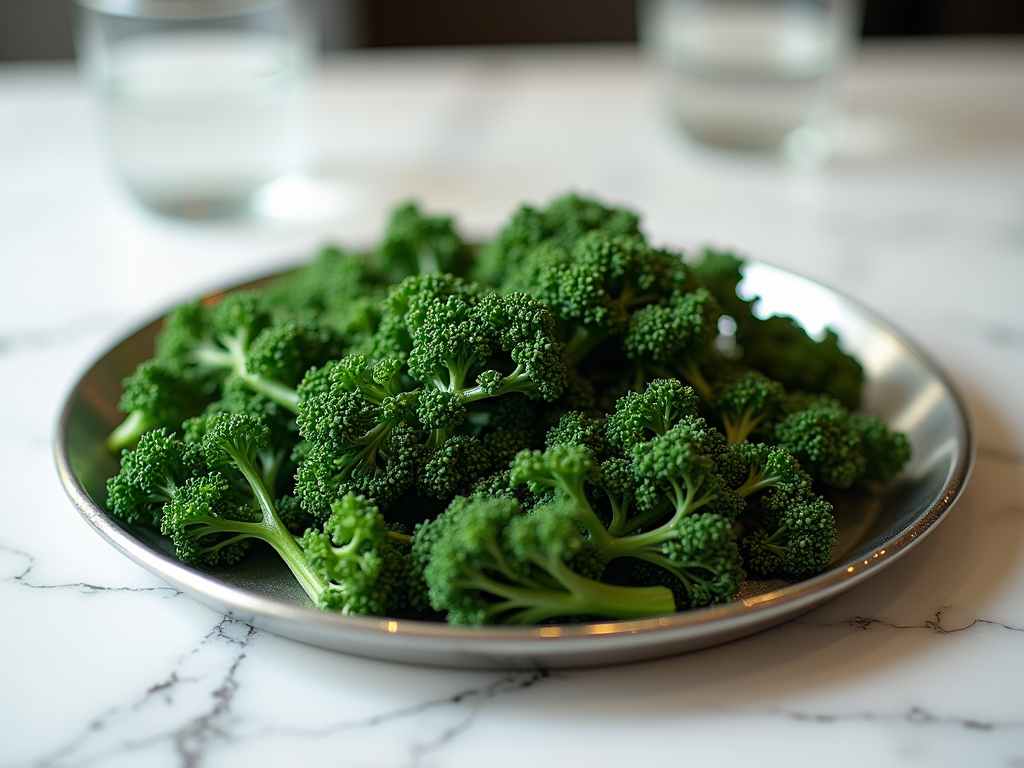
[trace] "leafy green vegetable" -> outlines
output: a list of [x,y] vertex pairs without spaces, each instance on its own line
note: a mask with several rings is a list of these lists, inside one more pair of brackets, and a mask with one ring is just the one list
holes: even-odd
[[856,413],[864,372],[830,331],[815,341],[789,317],[758,318],[754,301],[738,295],[744,262],[731,253],[705,251],[692,261],[646,242],[635,213],[570,194],[542,208],[522,206],[493,240],[476,250],[463,242],[451,217],[429,215],[411,202],[395,208],[379,247],[363,255],[325,247],[313,262],[257,290],[238,291],[181,306],[167,316],[153,356],[127,378],[119,407],[126,415],[107,443],[122,455],[120,472],[108,481],[108,508],[124,524],[147,526],[168,535],[180,559],[198,568],[229,566],[242,561],[254,540],[276,551],[316,607],[348,613],[442,620],[468,625],[638,618],[731,601],[748,573],[763,577],[801,579],[827,568],[836,537],[835,512],[818,487],[890,481],[910,459],[910,443],[874,416]]

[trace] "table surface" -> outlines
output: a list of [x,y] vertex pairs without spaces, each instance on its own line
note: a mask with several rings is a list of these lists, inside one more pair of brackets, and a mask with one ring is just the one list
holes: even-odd
[[[365,51],[328,58],[316,87],[323,196],[298,218],[196,224],[154,218],[126,200],[104,165],[88,97],[70,64],[3,64],[0,73],[0,471],[5,490],[0,513],[0,766],[261,766],[302,762],[354,766],[515,766],[538,760],[609,765],[641,760],[700,765],[1024,765],[1024,406],[1019,394],[1024,362],[1024,44],[1011,40],[874,44],[863,49],[850,78],[848,127],[837,157],[821,171],[794,170],[772,160],[716,153],[690,145],[662,118],[652,75],[630,47]],[[541,203],[570,188],[635,207],[655,242],[726,245],[833,285],[890,320],[940,362],[969,404],[979,444],[972,480],[955,509],[927,539],[881,574],[796,620],[728,645],[651,662],[588,670],[510,673],[430,669],[367,660],[302,645],[223,617],[169,587],[113,550],[79,517],[59,486],[51,457],[58,408],[77,378],[107,347],[174,302],[306,259],[321,242],[371,243],[392,204],[413,196],[430,210],[455,212],[467,236],[486,236],[522,201]]]

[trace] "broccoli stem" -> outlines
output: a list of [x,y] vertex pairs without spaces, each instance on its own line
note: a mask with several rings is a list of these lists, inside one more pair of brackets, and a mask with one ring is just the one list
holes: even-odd
[[473,402],[491,397],[495,397],[514,392],[527,393],[537,387],[536,383],[526,375],[523,366],[519,365],[512,373],[502,379],[496,391],[490,393],[478,385],[474,387],[460,391],[459,396],[463,403]]
[[699,367],[694,361],[687,361],[676,365],[678,371],[693,387],[700,399],[705,402],[713,402],[713,388],[704,376]]
[[752,408],[746,408],[737,418],[726,413],[722,415],[723,425],[725,429],[727,446],[731,446],[745,441],[749,435],[765,417],[765,412],[755,416]]
[[240,331],[236,336],[225,335],[218,337],[221,347],[210,342],[195,348],[191,358],[201,366],[209,370],[220,370],[239,377],[249,389],[256,393],[261,394],[293,413],[298,414],[298,395],[296,390],[275,380],[248,372],[246,362],[246,351],[248,343],[248,336]]
[[579,325],[574,330],[572,335],[566,343],[564,349],[567,360],[572,365],[576,365],[586,357],[596,347],[610,335],[607,330],[589,330],[585,325]]
[[755,466],[751,466],[749,477],[742,485],[735,489],[736,493],[744,498],[765,489],[774,487],[782,478],[777,475],[770,475],[758,470]]
[[688,593],[692,593],[693,584],[708,585],[708,581],[697,576],[687,569],[701,569],[711,572],[715,570],[704,563],[694,561],[676,562],[658,552],[649,550],[645,551],[640,550],[634,556],[664,569],[682,582]]
[[106,442],[106,446],[108,450],[115,453],[136,443],[144,433],[157,426],[148,413],[142,410],[137,410],[131,412],[109,435]]
[[296,390],[275,380],[245,372],[241,376],[247,387],[257,393],[262,394],[269,399],[287,409],[294,414],[298,414],[298,395]]
[[490,606],[489,613],[495,617],[508,614],[503,621],[512,624],[531,624],[561,616],[600,615],[615,619],[641,618],[676,612],[675,601],[671,590],[663,586],[633,587],[604,584],[576,574],[557,556],[537,562],[555,577],[565,590],[541,589],[512,585],[480,573],[464,572],[465,579],[460,586],[466,589],[476,589],[504,599]]
[[[256,533],[250,534],[268,542],[276,549],[300,585],[316,605],[327,586],[324,579],[310,567],[302,550],[295,538],[282,523],[275,509],[272,498],[261,476],[253,464],[248,454],[232,444],[226,444],[224,448],[248,482],[259,504],[263,518],[262,523],[240,524],[255,526]],[[244,528],[238,532],[245,532]]]
[[[675,536],[675,528],[682,519],[714,499],[714,494],[698,495],[701,483],[694,484],[686,480],[685,489],[674,480],[670,480],[675,495],[674,512],[671,518],[660,526],[650,531],[612,538],[603,547],[604,558],[607,563],[619,557],[630,556],[640,556],[638,553],[658,547]],[[659,506],[650,514],[659,513],[650,519],[656,520],[665,513]],[[635,531],[639,526],[630,526]]]

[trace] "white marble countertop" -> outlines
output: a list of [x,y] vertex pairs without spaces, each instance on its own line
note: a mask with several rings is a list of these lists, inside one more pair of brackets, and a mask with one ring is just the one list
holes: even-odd
[[[318,90],[324,177],[337,190],[334,210],[303,220],[188,225],[151,217],[122,196],[102,163],[86,95],[69,64],[0,65],[0,475],[6,492],[0,502],[0,766],[256,766],[312,764],[377,768],[551,764],[1024,766],[1024,400],[1024,304],[1024,45],[1019,41],[874,44],[863,51],[852,77],[850,130],[836,160],[814,173],[690,147],[659,118],[650,74],[628,48],[357,52],[328,60]],[[229,620],[173,590],[111,548],[80,518],[60,488],[51,457],[55,418],[72,383],[105,348],[174,301],[297,261],[326,239],[357,244],[373,239],[392,203],[415,195],[431,210],[455,211],[468,233],[487,234],[521,201],[542,202],[571,188],[636,207],[655,240],[725,244],[833,285],[885,316],[939,361],[970,404],[979,446],[973,478],[963,498],[935,532],[891,568],[795,621],[724,646],[647,663],[565,672],[505,673],[430,669],[367,660],[306,646]]]

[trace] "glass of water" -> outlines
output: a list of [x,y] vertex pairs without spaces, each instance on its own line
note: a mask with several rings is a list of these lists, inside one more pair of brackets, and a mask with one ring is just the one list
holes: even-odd
[[257,197],[275,183],[307,171],[312,160],[306,100],[307,75],[316,50],[312,0],[79,0],[78,52],[82,69],[97,94],[105,142],[115,170],[134,197],[149,209],[171,216],[201,218],[242,215],[250,211]]
[[858,0],[647,0],[641,7],[639,22],[642,41],[662,68],[670,111],[686,133],[701,143],[736,149],[779,151],[799,165],[816,166],[824,162],[834,149],[841,117],[841,77],[859,32],[861,12]]

